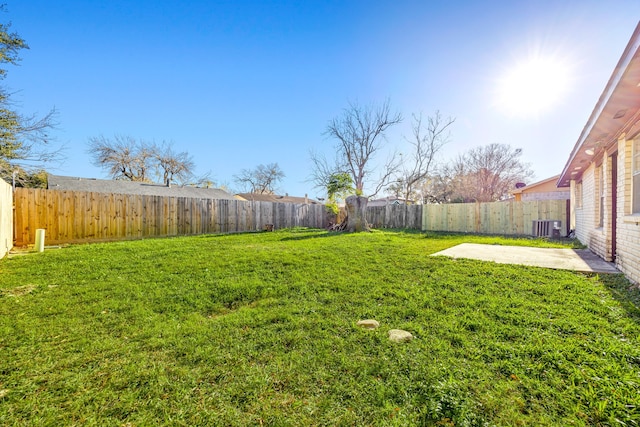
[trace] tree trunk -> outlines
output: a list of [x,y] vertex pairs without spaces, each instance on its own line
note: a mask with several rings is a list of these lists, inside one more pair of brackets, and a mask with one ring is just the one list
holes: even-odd
[[366,217],[366,210],[368,202],[368,198],[366,197],[353,195],[346,198],[345,201],[347,214],[345,230],[349,232],[355,232],[370,231],[369,225],[367,224]]

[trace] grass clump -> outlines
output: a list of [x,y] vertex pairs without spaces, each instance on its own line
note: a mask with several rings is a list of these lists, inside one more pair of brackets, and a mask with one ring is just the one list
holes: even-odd
[[[539,245],[537,240],[381,231],[363,234],[337,234],[314,230],[292,230],[270,233],[191,237],[86,245],[0,261],[0,425],[134,425],[390,425],[478,426],[501,425],[638,425],[640,421],[640,312],[625,277],[588,275],[571,272],[427,256],[461,242]],[[386,339],[388,329],[406,329],[416,337],[411,343],[393,344]],[[375,317],[382,325],[375,331],[358,329],[357,320]]]

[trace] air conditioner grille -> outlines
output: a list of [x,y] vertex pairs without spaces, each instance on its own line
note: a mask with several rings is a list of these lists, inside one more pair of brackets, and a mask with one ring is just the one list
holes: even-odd
[[560,233],[561,225],[562,221],[558,220],[532,220],[532,235],[538,237],[560,237]]

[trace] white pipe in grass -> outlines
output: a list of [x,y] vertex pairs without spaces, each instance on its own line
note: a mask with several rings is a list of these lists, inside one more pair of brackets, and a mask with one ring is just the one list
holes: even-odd
[[45,229],[36,229],[35,240],[35,250],[38,252],[43,252],[44,250],[45,236]]

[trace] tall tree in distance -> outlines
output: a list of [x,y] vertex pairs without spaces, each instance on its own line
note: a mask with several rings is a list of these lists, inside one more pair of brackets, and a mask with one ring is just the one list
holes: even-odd
[[442,204],[451,202],[451,181],[448,172],[448,166],[445,165],[432,173],[432,174],[419,184],[421,200],[423,204]]
[[[184,183],[193,177],[193,172],[195,169],[195,164],[191,156],[186,152],[175,152],[170,144],[164,143],[161,145],[153,145],[152,150],[153,156],[157,164],[157,174],[160,175],[163,183],[168,185],[175,180]],[[202,180],[200,177],[198,181]]]
[[266,165],[259,164],[255,169],[244,169],[238,174],[234,176],[234,181],[244,190],[251,193],[262,194],[274,194],[280,181],[286,176],[277,163],[271,163]]
[[[49,113],[41,117],[34,115],[23,115],[15,111],[12,106],[8,89],[3,86],[0,90],[0,178],[10,182],[14,181],[18,186],[42,186],[47,184],[40,178],[45,175],[42,169],[47,165],[62,159],[62,150],[50,147],[51,138],[49,133],[55,126],[56,110],[52,109]],[[29,48],[26,42],[16,33],[10,31],[10,24],[0,23],[0,80],[5,78],[8,71],[3,65],[17,65],[20,59],[19,52],[23,49]],[[6,11],[4,5],[1,5],[0,12]]]
[[106,170],[112,179],[142,182],[160,182],[166,185],[173,183],[198,185],[207,182],[209,178],[208,174],[202,177],[196,177],[194,173],[195,164],[191,156],[186,152],[176,152],[171,143],[164,142],[160,144],[135,139],[129,136],[115,136],[111,138],[101,136],[90,138],[88,142],[89,149],[88,151],[93,158],[93,164]]
[[120,136],[118,135],[111,139],[103,136],[89,138],[88,142],[89,148],[88,152],[93,158],[93,164],[106,170],[112,179],[142,182],[151,182],[151,172],[153,167],[150,163],[154,157],[153,149],[154,145],[140,141],[128,136]]
[[522,161],[521,157],[523,153],[521,148],[515,149],[508,145],[495,143],[474,148],[459,156],[451,164],[448,170],[451,189],[451,201],[464,202],[489,202],[503,200],[509,197],[510,191],[514,189],[517,182],[525,182],[535,174],[529,164]]
[[406,201],[419,199],[417,192],[421,183],[430,176],[438,154],[441,150],[450,140],[450,127],[456,120],[450,117],[443,118],[438,110],[432,115],[423,120],[422,114],[413,115],[412,128],[412,138],[408,140],[412,147],[409,153],[402,157],[396,181],[392,186],[391,190],[396,194],[403,197]]

